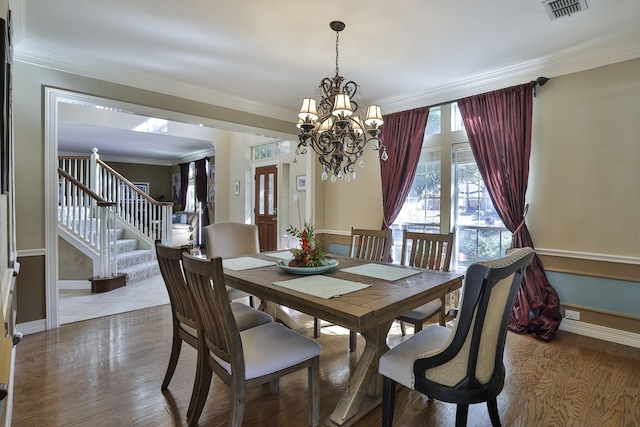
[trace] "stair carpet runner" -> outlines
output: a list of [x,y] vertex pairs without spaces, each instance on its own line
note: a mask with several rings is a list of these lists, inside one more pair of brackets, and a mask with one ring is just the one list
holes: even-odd
[[[110,231],[116,233],[116,266],[118,274],[126,273],[126,284],[131,284],[160,274],[158,262],[155,258],[155,254],[154,249],[138,249],[139,240],[124,238],[124,229],[116,229]],[[80,221],[79,228],[83,228],[84,221]],[[99,226],[99,220],[92,228]],[[99,243],[99,235],[98,237],[98,245]]]
[[158,263],[154,256],[154,249],[138,249],[138,240],[122,238],[124,233],[123,229],[116,229],[116,261],[118,273],[126,273],[126,283],[131,284],[154,276],[160,274]]

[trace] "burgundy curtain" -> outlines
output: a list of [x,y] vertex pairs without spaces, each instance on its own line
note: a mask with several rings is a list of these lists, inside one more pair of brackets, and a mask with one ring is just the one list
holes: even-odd
[[[532,108],[533,100],[532,85],[526,84],[458,100],[458,103],[474,157],[496,210],[508,230],[514,233],[512,247],[534,247],[532,239],[524,221],[525,209],[525,198],[528,182],[530,150],[531,146]],[[540,340],[549,341],[554,337],[561,320],[558,295],[548,281],[539,258],[536,256],[524,276],[509,322],[509,329],[519,333],[529,333]]]
[[383,205],[383,219],[382,230],[388,229],[395,220],[401,209],[409,192],[419,161],[429,111],[429,107],[422,107],[416,109],[385,115],[381,135],[381,139],[386,148],[389,157],[386,161],[380,160],[381,170]]
[[207,166],[207,158],[203,158],[195,162],[195,190],[197,203],[199,203],[201,208],[201,215],[199,224],[201,228],[209,224],[209,218],[207,200],[207,183],[208,179]]
[[180,191],[179,198],[181,206],[181,210],[186,211],[187,207],[186,206],[186,202],[188,186],[189,176],[189,163],[179,163],[180,169]]

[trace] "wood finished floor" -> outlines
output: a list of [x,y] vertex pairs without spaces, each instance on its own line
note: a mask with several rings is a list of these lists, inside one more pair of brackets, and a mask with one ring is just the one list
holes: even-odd
[[[162,393],[160,388],[171,346],[170,307],[166,305],[64,325],[56,330],[26,336],[17,348],[12,426],[184,426],[195,371],[196,353],[188,344],[183,346],[181,358],[168,391]],[[640,350],[560,331],[553,342],[545,343],[509,332],[505,355],[508,377],[498,402],[502,423],[506,426],[640,426]],[[306,370],[281,379],[280,395],[269,395],[267,387],[249,390],[244,426],[307,426],[307,385]],[[347,353],[347,330],[325,327],[319,341],[323,348],[321,359],[321,420],[330,415],[362,351],[363,339],[359,339],[358,352]],[[454,426],[455,406],[427,399],[418,393],[402,389],[397,394],[395,426]],[[201,426],[227,426],[230,393],[228,388],[215,376],[200,422]],[[491,425],[484,404],[470,406],[469,426],[487,426]],[[360,426],[377,426],[382,421],[379,407],[355,425]],[[299,314],[297,320],[311,326],[313,319]]]

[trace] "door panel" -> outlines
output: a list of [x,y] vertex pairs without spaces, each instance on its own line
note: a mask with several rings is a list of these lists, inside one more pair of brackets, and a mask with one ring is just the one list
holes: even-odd
[[256,168],[255,183],[255,220],[258,227],[260,244],[261,251],[272,251],[277,249],[277,202],[278,198],[277,177],[277,165],[273,165]]

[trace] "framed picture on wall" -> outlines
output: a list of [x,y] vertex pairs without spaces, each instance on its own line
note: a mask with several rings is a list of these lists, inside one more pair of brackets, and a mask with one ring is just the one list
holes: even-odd
[[148,182],[132,182],[133,184],[146,194],[148,195],[149,193],[149,187],[150,187]]
[[296,176],[296,190],[299,191],[306,191],[306,175],[300,175]]
[[180,173],[174,173],[172,176],[172,201],[175,203],[180,203],[180,196],[181,188]]

